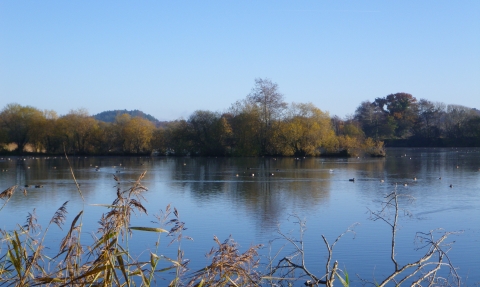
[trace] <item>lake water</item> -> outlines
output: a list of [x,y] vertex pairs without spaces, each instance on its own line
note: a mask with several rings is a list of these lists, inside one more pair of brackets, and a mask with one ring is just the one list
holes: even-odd
[[[462,233],[449,236],[448,242],[455,242],[448,254],[466,286],[480,286],[480,150],[467,148],[419,149],[387,149],[387,158],[359,158],[341,159],[319,158],[224,158],[70,157],[71,164],[85,200],[83,204],[72,178],[67,161],[63,157],[16,158],[0,158],[0,190],[15,185],[43,185],[42,188],[27,188],[28,197],[18,191],[0,213],[0,229],[11,230],[17,224],[24,225],[27,214],[34,209],[42,226],[46,226],[56,209],[69,199],[67,226],[79,211],[85,209],[83,232],[90,233],[97,229],[100,216],[106,209],[92,204],[109,204],[115,199],[116,189],[113,174],[120,178],[122,187],[126,188],[144,171],[148,171],[142,183],[149,189],[145,194],[149,216],[142,215],[133,219],[132,225],[158,227],[152,215],[157,214],[169,204],[177,208],[187,228],[183,235],[192,237],[194,241],[181,241],[186,258],[191,259],[190,270],[197,270],[208,263],[204,256],[214,245],[214,234],[222,241],[231,235],[244,250],[253,244],[263,244],[262,256],[269,256],[269,241],[279,238],[278,230],[299,237],[297,217],[307,222],[304,237],[308,269],[320,276],[324,273],[327,253],[321,234],[331,243],[353,224],[358,223],[354,233],[348,233],[336,244],[332,259],[339,261],[339,267],[349,272],[353,286],[361,285],[360,278],[379,282],[395,268],[390,259],[391,230],[385,222],[369,220],[369,210],[380,210],[383,196],[394,191],[411,196],[414,200],[400,200],[401,207],[407,209],[413,215],[400,218],[397,240],[397,259],[401,265],[418,259],[423,253],[416,250],[415,237],[417,231],[427,232],[437,228]],[[139,252],[154,247],[155,237],[151,234],[134,232],[131,247]],[[48,241],[55,250],[66,232],[52,226]],[[167,246],[169,239],[163,239],[159,253],[174,256],[176,246]],[[273,253],[284,245],[285,241],[275,240],[271,246]],[[291,251],[288,244],[282,254]]]

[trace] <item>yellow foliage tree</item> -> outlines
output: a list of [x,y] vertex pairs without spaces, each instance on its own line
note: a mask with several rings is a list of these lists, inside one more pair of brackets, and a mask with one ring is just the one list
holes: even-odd
[[93,117],[91,117],[85,109],[78,109],[76,110],[72,110],[66,115],[58,119],[56,129],[56,133],[62,138],[68,152],[78,152],[82,154],[95,152],[95,140],[94,136],[99,128],[98,123]]
[[38,142],[40,136],[38,132],[39,125],[37,123],[43,122],[45,118],[44,114],[39,110],[30,106],[24,106],[15,103],[9,104],[0,112],[0,126],[4,132],[5,141],[15,143],[17,146],[17,151],[22,152],[27,143]]
[[281,131],[279,137],[282,143],[282,154],[287,155],[302,155],[315,156],[320,154],[322,150],[332,150],[336,144],[335,134],[332,128],[329,115],[313,105],[312,103],[292,103],[287,113],[287,116],[281,125]]
[[126,152],[133,153],[144,153],[151,152],[151,147],[150,142],[152,138],[155,127],[153,123],[148,120],[138,117],[136,117],[125,123],[123,127],[122,133],[124,142],[124,147]]

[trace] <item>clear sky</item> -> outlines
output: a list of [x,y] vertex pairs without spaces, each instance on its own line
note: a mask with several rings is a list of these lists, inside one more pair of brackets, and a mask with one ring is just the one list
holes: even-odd
[[0,1],[0,109],[13,102],[42,109],[52,109],[63,115],[72,109],[85,108],[92,114],[115,109],[139,109],[162,120],[186,118],[196,110],[224,111],[236,101],[245,98],[253,86],[255,77],[268,78],[277,83],[287,102],[311,102],[322,110],[341,117],[352,114],[361,102],[399,92],[411,93],[414,97],[480,109],[480,1],[428,1],[329,1],[325,0],[283,1],[164,1]]

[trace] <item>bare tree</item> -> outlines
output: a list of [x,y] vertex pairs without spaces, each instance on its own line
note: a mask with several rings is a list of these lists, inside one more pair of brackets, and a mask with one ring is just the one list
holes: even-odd
[[428,139],[436,138],[440,137],[441,125],[441,120],[445,113],[446,108],[444,103],[436,103],[429,101],[425,99],[421,99],[418,103],[417,108],[418,106],[417,113],[418,113],[417,120],[415,127],[414,126],[415,135],[421,137]]
[[275,259],[271,257],[269,266],[267,268],[269,270],[267,275],[263,277],[264,280],[269,281],[272,286],[291,286],[292,281],[305,280],[304,285],[311,286],[325,285],[329,287],[332,287],[336,277],[338,278],[344,286],[348,286],[348,276],[342,276],[343,271],[338,268],[338,262],[335,261],[332,267],[333,251],[336,244],[342,237],[348,233],[355,233],[354,228],[358,223],[353,224],[343,233],[338,236],[331,245],[323,234],[322,237],[328,252],[327,260],[325,266],[325,274],[318,276],[307,267],[305,256],[304,241],[303,237],[306,230],[306,222],[295,215],[299,227],[299,238],[283,233],[279,228],[278,232],[282,240],[283,239],[293,247],[293,251],[288,255],[284,257],[274,264]]
[[446,132],[448,137],[455,138],[461,138],[466,134],[466,130],[468,121],[477,116],[475,111],[471,108],[459,105],[448,105],[447,108],[445,120],[445,126]]
[[[399,200],[402,198],[413,200],[411,196],[399,193],[396,189],[387,195],[382,203],[382,208],[377,211],[370,210],[371,219],[375,221],[381,221],[387,224],[391,229],[391,248],[390,257],[395,269],[379,283],[375,282],[362,281],[381,287],[385,286],[390,283],[394,283],[397,287],[407,282],[413,286],[422,286],[423,283],[429,286],[435,285],[454,286],[460,286],[462,282],[447,253],[451,247],[451,243],[446,243],[447,237],[458,232],[446,232],[441,229],[432,230],[426,233],[422,232],[416,232],[415,240],[419,245],[418,250],[425,250],[425,252],[418,260],[402,265],[396,260],[396,245],[399,214],[411,215],[408,211],[399,207]],[[446,267],[448,270],[448,276],[444,277],[437,274],[441,267]],[[440,234],[440,238],[434,239],[437,234]]]
[[251,92],[247,97],[247,100],[251,103],[257,105],[261,110],[261,120],[262,124],[261,131],[261,148],[263,154],[267,154],[272,150],[269,150],[270,141],[275,121],[281,118],[283,111],[286,109],[287,105],[283,100],[283,95],[278,90],[278,85],[269,79],[256,78],[255,81],[255,85]]
[[[396,258],[397,253],[396,246],[399,215],[411,215],[408,211],[400,207],[400,199],[414,200],[410,195],[399,193],[396,189],[384,198],[380,210],[376,211],[369,210],[371,220],[384,222],[391,228],[391,244],[390,257],[393,264],[393,271],[381,281],[375,280],[371,281],[360,278],[364,285],[383,286],[390,284],[397,286],[408,283],[412,286],[461,286],[460,278],[448,255],[452,243],[447,242],[448,236],[459,232],[448,232],[438,229],[427,232],[417,232],[415,240],[418,245],[417,250],[425,250],[418,260],[401,265]],[[304,285],[311,286],[325,285],[329,287],[333,287],[335,279],[339,280],[343,286],[350,286],[350,281],[347,273],[339,268],[336,260],[332,266],[333,250],[337,242],[346,234],[354,231],[355,224],[348,228],[345,232],[338,236],[332,244],[327,241],[326,237],[321,235],[328,252],[325,268],[325,273],[318,275],[313,272],[307,267],[303,236],[306,229],[305,221],[295,216],[298,220],[300,236],[298,239],[279,230],[280,237],[293,247],[293,252],[277,261],[270,257],[267,275],[261,278],[269,282],[271,286],[291,286],[294,281],[305,280]],[[443,267],[442,272],[438,271]]]

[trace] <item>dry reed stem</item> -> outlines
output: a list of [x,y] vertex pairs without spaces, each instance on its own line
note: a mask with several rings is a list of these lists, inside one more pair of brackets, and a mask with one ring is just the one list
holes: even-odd
[[256,245],[251,247],[243,253],[239,252],[238,245],[231,237],[221,243],[215,235],[213,240],[217,243],[217,248],[212,248],[206,256],[212,258],[211,263],[204,268],[193,273],[187,286],[197,286],[201,283],[204,286],[230,286],[231,283],[234,286],[260,286],[261,277],[256,270],[259,263],[258,250],[262,245]]

